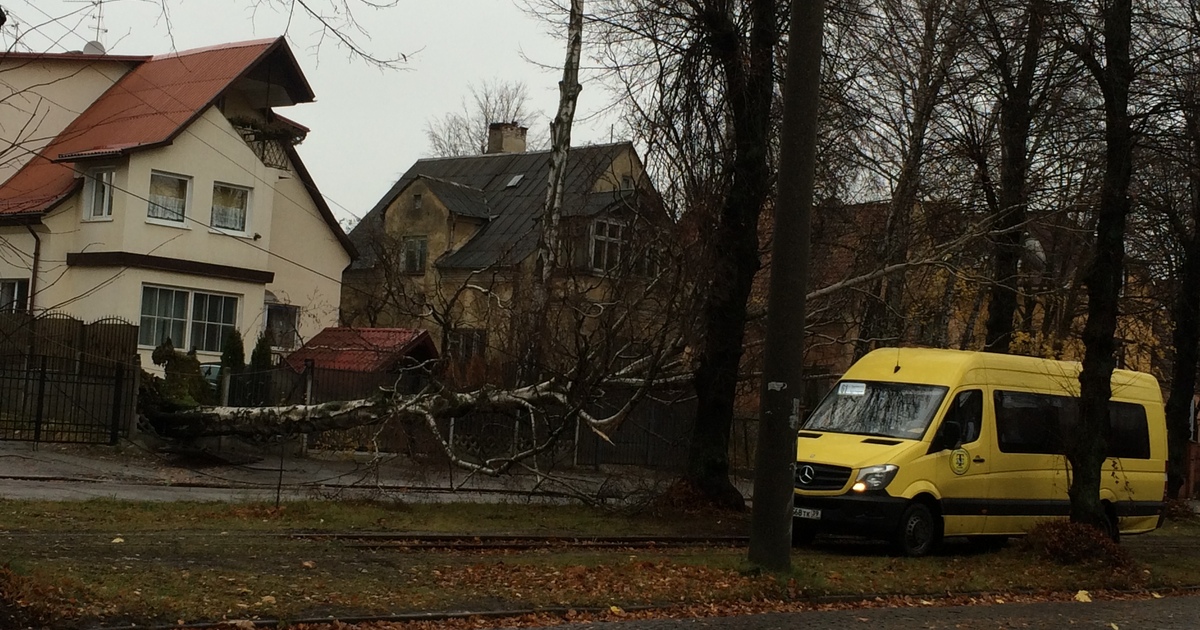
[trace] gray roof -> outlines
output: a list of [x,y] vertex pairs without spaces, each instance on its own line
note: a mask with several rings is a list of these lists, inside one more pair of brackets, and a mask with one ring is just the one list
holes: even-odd
[[459,215],[485,219],[490,218],[486,195],[483,190],[454,182],[421,175],[417,179],[424,180],[430,191],[446,206],[449,211]]
[[[419,160],[399,179],[348,235],[360,254],[350,269],[373,268],[378,258],[371,244],[381,229],[386,208],[418,177],[425,177],[432,192],[454,213],[490,219],[470,241],[436,261],[439,267],[479,269],[495,265],[505,266],[520,262],[536,250],[537,225],[542,213],[548,179],[549,151],[527,153],[509,153]],[[591,189],[618,155],[633,148],[629,142],[573,147],[569,152],[564,190],[564,216],[590,215],[612,205],[621,196],[610,193],[590,194]]]

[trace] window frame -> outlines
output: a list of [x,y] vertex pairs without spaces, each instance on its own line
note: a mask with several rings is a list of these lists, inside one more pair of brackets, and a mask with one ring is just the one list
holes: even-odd
[[[146,222],[157,225],[181,228],[187,228],[188,210],[192,204],[193,186],[193,177],[181,174],[157,170],[151,170],[147,199],[147,207]],[[151,213],[155,207],[166,208],[154,202],[153,185],[155,176],[179,180],[184,183],[183,207],[181,211],[181,217],[177,220],[169,218],[152,216]]]
[[[252,232],[251,221],[254,188],[250,187],[221,181],[214,181],[212,188],[212,199],[210,205],[209,226],[212,231],[243,236],[248,235]],[[218,225],[216,200],[218,187],[238,191],[245,192],[245,204],[242,210],[242,225],[241,229]]]
[[[589,267],[592,271],[600,273],[609,273],[619,269],[623,253],[629,245],[628,234],[628,223],[611,217],[603,217],[592,220],[589,232]],[[596,255],[598,241],[606,244],[604,248],[604,263],[609,263],[606,267],[597,264]],[[612,237],[609,232],[613,226],[618,227],[620,236]],[[610,263],[609,258],[611,247],[615,247],[616,253],[615,260]],[[605,234],[601,236],[598,229],[599,224],[606,224]]]
[[[114,183],[116,167],[94,167],[85,171],[85,181],[82,206],[83,214],[83,220],[89,222],[108,222],[113,220],[113,209],[115,193]],[[98,215],[95,211],[95,197],[98,185],[104,193],[104,213]]]
[[[408,275],[425,275],[428,265],[428,236],[401,236],[400,250],[401,266],[401,272]],[[409,266],[409,246],[414,243],[421,243],[418,265]]]
[[12,278],[10,279],[0,279],[0,295],[2,295],[4,285],[11,285],[12,289],[13,299],[8,302],[0,302],[0,313],[18,313],[28,311],[29,305],[29,288],[30,280],[23,278]]
[[[264,321],[264,331],[271,333],[271,348],[281,350],[292,350],[300,346],[298,329],[300,314],[300,308],[295,305],[276,302],[267,302],[265,306]],[[290,313],[290,329],[282,335],[276,335],[276,330],[272,325],[271,313],[273,309]],[[284,340],[291,342],[285,345]]]
[[[219,354],[229,328],[239,329],[240,315],[244,296],[240,295],[165,285],[147,283],[142,285],[142,295],[139,310],[139,332],[138,347],[144,349],[156,348],[166,338],[171,338],[173,346],[176,350],[189,351],[194,347],[198,353]],[[146,295],[148,290],[177,294],[181,293],[185,296],[182,317],[146,312]],[[198,319],[195,310],[198,304],[197,295],[224,300],[233,300],[232,315],[232,323]],[[182,340],[174,338],[174,335],[156,339],[153,344],[146,343],[143,336],[147,320],[169,320],[182,329]],[[216,325],[222,329],[216,334],[217,344],[215,349],[202,348],[197,345],[197,327]],[[153,323],[150,328],[151,334],[159,327]]]

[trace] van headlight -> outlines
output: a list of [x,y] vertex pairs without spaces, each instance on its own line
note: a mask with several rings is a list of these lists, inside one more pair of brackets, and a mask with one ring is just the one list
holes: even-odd
[[859,472],[856,480],[851,489],[856,492],[864,492],[870,490],[879,490],[883,489],[891,482],[898,472],[898,466],[893,464],[871,466],[862,468]]

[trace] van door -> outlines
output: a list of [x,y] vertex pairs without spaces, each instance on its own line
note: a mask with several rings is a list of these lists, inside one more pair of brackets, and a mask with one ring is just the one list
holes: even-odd
[[[985,507],[988,495],[990,442],[991,431],[985,420],[984,392],[980,389],[966,389],[956,393],[932,443],[930,455],[934,458],[934,480],[942,497],[944,532],[946,536],[977,534],[985,531]],[[947,427],[952,424],[959,426],[960,439],[958,445],[946,442]]]
[[993,455],[988,528],[991,533],[1006,534],[1022,534],[1038,522],[1069,515],[1067,463],[1063,451],[1063,428],[1070,426],[1075,409],[1073,398],[1027,392],[996,390],[992,394],[997,435]]

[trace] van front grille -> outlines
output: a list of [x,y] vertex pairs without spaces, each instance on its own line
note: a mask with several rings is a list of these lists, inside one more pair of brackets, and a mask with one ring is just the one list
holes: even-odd
[[797,463],[795,474],[795,486],[799,489],[815,491],[821,491],[840,490],[845,486],[850,477],[851,469],[846,467],[818,464]]

